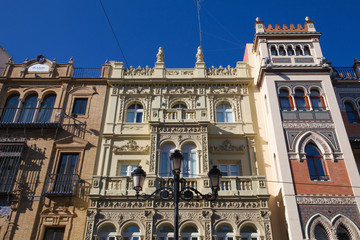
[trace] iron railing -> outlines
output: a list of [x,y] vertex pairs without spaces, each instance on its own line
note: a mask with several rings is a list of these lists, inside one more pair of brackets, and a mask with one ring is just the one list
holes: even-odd
[[354,68],[350,67],[337,67],[333,69],[336,71],[336,77],[341,78],[358,78],[358,77]]
[[17,175],[25,143],[25,142],[21,141],[19,142],[0,142],[0,194],[9,194],[13,192],[13,188]]
[[86,126],[87,126],[86,122],[82,122],[73,117],[68,115],[64,115],[63,121],[62,124],[62,128],[66,131],[77,137],[84,138],[85,136],[86,130]]
[[329,180],[329,176],[327,175],[310,175],[310,179],[313,181],[327,181]]
[[61,124],[64,113],[64,110],[61,108],[0,108],[0,128],[20,128],[24,127],[29,128],[58,128]]
[[99,78],[101,77],[102,69],[103,68],[74,68],[73,77],[76,78]]
[[63,108],[0,108],[0,128],[62,128],[66,131],[75,136],[83,138],[86,132],[86,122],[82,122],[71,116],[65,114]]
[[79,175],[77,174],[49,174],[46,182],[45,193],[46,196],[71,196],[75,195],[77,187],[79,180]]

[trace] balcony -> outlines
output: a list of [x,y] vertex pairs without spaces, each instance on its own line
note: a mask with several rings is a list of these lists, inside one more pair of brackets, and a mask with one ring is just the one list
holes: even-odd
[[330,121],[332,120],[331,116],[330,111],[326,110],[311,110],[313,111],[307,110],[302,111],[288,110],[282,110],[281,113],[283,121],[302,121],[306,120],[307,121],[309,120]]
[[[267,190],[265,184],[265,177],[261,176],[235,176],[231,177],[223,177],[221,180],[221,187],[219,192],[219,196],[245,196],[268,195]],[[91,195],[114,196],[135,195],[135,191],[133,189],[133,183],[131,177],[126,176],[124,177],[117,176],[115,177],[93,177],[93,186],[91,191]],[[186,187],[191,187],[197,189],[202,192],[206,193],[211,191],[209,187],[204,185],[204,178],[195,178],[186,178]],[[160,188],[166,186],[172,186],[172,183],[168,181],[170,178],[154,178],[154,184]],[[145,185],[144,187],[144,191],[148,190],[150,191],[154,186],[150,187]]]
[[84,123],[78,120],[71,116],[69,116],[64,113],[64,109],[60,108],[0,108],[0,128],[15,128],[38,129],[54,129],[61,128],[75,136],[84,137],[86,130],[86,122]]
[[238,195],[242,196],[257,195],[261,195],[265,194],[266,196],[267,192],[265,182],[265,177],[263,176],[248,176],[250,177],[242,176],[232,176],[230,177],[223,177],[221,180],[219,195],[220,196],[229,196]]
[[47,178],[45,189],[45,193],[44,193],[47,197],[51,197],[51,196],[55,197],[74,196],[76,191],[79,180],[79,176],[76,174],[49,174]]
[[183,122],[183,123],[190,122],[209,121],[209,119],[207,116],[207,109],[183,109],[180,108],[176,109],[153,109],[153,113],[151,119],[151,121],[158,121],[168,123],[172,123]]
[[0,111],[1,115],[0,122],[0,128],[56,128],[60,127],[63,116],[63,111],[64,112],[62,108],[1,108]]

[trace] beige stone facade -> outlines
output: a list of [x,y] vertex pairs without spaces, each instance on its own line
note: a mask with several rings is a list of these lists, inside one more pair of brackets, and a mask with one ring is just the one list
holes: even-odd
[[169,69],[165,67],[163,49],[160,48],[154,68],[125,68],[122,62],[111,62],[111,74],[108,82],[110,87],[99,155],[90,193],[91,204],[88,213],[85,239],[172,239],[174,213],[172,201],[137,201],[130,174],[136,165],[141,165],[147,173],[144,192],[148,194],[165,185],[167,179],[171,176],[169,156],[175,149],[181,150],[185,157],[182,176],[187,180],[187,184],[203,193],[211,193],[207,173],[213,165],[217,165],[224,173],[218,198],[215,202],[199,201],[181,202],[179,223],[182,239],[267,239],[272,239],[268,199],[262,162],[257,161],[256,138],[252,107],[252,79],[249,75],[247,64],[239,61],[235,67],[205,68],[201,47],[197,51],[195,69]]
[[105,76],[109,73],[106,64],[100,69],[75,69],[72,58],[67,64],[59,64],[55,61],[47,60],[43,55],[18,65],[11,60],[6,64],[4,74],[0,76],[1,116],[0,122],[1,174],[0,178],[1,186],[0,192],[1,196],[0,239],[42,239],[56,235],[65,239],[82,239],[84,235],[84,227],[86,220],[86,212],[89,202],[87,196],[90,188],[96,156],[103,108],[105,100],[107,86]]

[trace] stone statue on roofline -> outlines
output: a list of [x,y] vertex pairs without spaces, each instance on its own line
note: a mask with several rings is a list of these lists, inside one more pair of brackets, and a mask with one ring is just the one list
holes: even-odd
[[202,62],[204,62],[204,54],[203,54],[201,46],[199,46],[197,50],[196,57],[197,61],[196,61],[197,63]]
[[155,62],[161,63],[159,62],[164,62],[164,58],[165,56],[163,52],[163,48],[161,47],[160,46],[158,52],[156,56],[157,57],[157,61]]

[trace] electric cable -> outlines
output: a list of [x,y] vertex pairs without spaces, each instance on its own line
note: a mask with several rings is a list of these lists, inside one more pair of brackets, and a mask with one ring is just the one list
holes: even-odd
[[120,43],[117,37],[113,27],[106,11],[102,2],[102,0],[99,0],[100,3],[106,18],[108,23],[110,27],[117,44],[118,48],[119,48],[122,55],[124,59],[125,65],[126,63],[127,68],[130,68],[128,64],[124,53],[120,45]]

